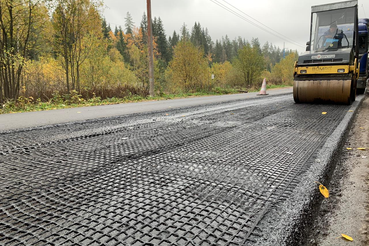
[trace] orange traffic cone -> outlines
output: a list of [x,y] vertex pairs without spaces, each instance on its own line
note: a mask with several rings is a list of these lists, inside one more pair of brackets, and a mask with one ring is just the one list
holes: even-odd
[[266,81],[264,77],[261,89],[259,93],[259,94],[256,95],[268,95],[266,92]]

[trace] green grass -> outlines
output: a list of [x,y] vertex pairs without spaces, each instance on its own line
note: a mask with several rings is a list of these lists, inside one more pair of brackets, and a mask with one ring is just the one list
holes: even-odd
[[[246,91],[245,90],[231,89],[215,88],[209,92],[207,91],[191,93],[165,94],[153,97],[144,97],[137,95],[133,95],[123,98],[118,98],[114,97],[102,100],[101,98],[95,97],[88,99],[84,99],[74,91],[69,95],[60,96],[59,94],[55,94],[54,97],[47,102],[43,102],[39,99],[34,100],[32,97],[27,98],[21,97],[16,101],[9,101],[2,105],[3,106],[0,110],[0,114],[17,113],[24,112],[41,111],[59,109],[82,107],[104,105],[108,105],[126,103],[146,101],[151,101],[168,100],[178,98],[183,98],[205,96],[231,94],[235,94]],[[288,86],[274,85],[268,85],[267,89],[279,88]],[[250,92],[256,92],[260,90],[247,90]]]

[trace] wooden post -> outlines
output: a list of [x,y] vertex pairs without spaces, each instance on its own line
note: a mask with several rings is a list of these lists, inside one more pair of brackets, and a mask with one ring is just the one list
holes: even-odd
[[147,0],[147,6],[148,26],[148,46],[149,66],[149,81],[150,87],[149,92],[151,97],[153,97],[155,96],[154,85],[154,70],[153,51],[153,45],[152,26],[151,7],[151,0]]

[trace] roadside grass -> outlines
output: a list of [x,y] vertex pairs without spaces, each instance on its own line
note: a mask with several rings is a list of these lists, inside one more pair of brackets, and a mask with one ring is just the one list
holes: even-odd
[[[61,96],[56,92],[48,102],[44,102],[39,99],[35,99],[32,97],[19,97],[16,101],[12,100],[6,102],[2,105],[0,105],[0,114],[18,113],[25,112],[41,111],[50,110],[82,107],[104,105],[109,105],[134,102],[167,100],[174,99],[205,96],[218,95],[233,94],[249,92],[257,92],[258,90],[253,88],[249,89],[225,89],[217,87],[210,91],[208,91],[189,93],[167,94],[163,93],[154,97],[149,96],[145,97],[138,95],[132,95],[122,98],[115,97],[104,99],[94,96],[89,99],[82,98],[76,91],[72,91],[71,94]],[[289,87],[285,85],[268,85],[266,89]]]

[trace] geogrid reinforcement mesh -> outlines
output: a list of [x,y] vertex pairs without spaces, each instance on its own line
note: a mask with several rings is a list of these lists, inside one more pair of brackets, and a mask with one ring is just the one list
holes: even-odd
[[[300,173],[309,168],[317,151],[321,147],[347,111],[348,106],[326,105],[295,105],[288,96],[272,97],[267,100],[249,100],[203,107],[192,108],[56,126],[23,131],[5,132],[0,135],[0,245],[235,245],[254,244],[256,238],[267,237],[258,225],[270,207],[292,195]],[[321,111],[327,111],[328,115],[322,115]]]

